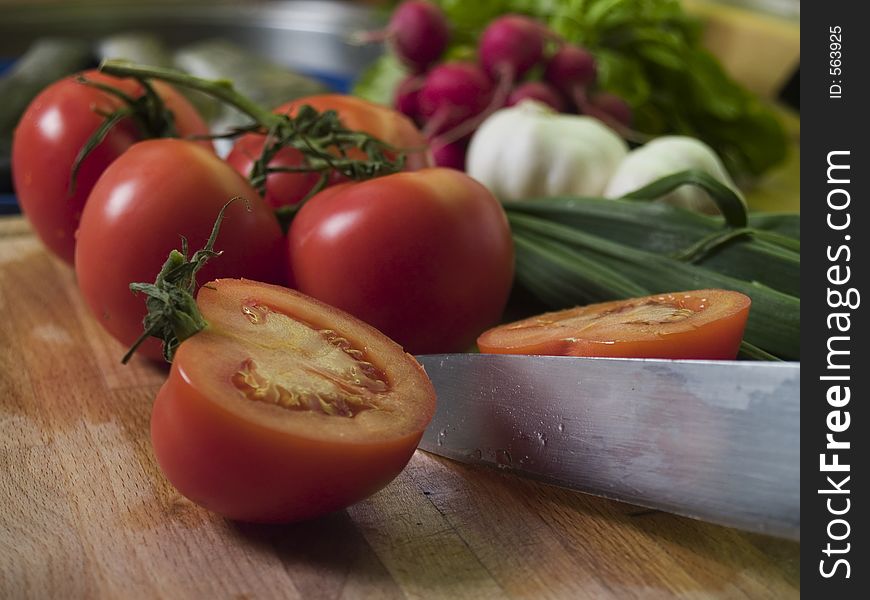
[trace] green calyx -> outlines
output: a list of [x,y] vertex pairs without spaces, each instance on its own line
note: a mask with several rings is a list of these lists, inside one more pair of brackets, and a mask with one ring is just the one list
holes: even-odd
[[182,250],[172,250],[153,283],[130,283],[130,289],[135,293],[142,293],[146,295],[147,314],[143,321],[144,330],[121,360],[125,365],[141,344],[149,337],[155,337],[163,341],[163,355],[166,361],[171,363],[177,348],[183,341],[203,330],[208,325],[198,308],[194,295],[196,291],[196,275],[209,259],[223,253],[213,249],[227,207],[238,198],[233,198],[222,207],[218,215],[206,245],[189,257],[188,243],[186,237],[181,236]]

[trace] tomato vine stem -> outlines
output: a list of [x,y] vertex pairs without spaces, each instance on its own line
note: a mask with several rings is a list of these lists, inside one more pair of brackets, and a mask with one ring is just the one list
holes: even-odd
[[[406,156],[404,152],[366,133],[345,128],[335,110],[319,112],[309,105],[302,104],[294,115],[274,113],[260,106],[236,90],[230,81],[223,79],[210,80],[200,78],[172,69],[134,64],[118,60],[106,60],[99,66],[102,72],[119,77],[132,77],[144,82],[150,79],[160,80],[207,94],[237,109],[252,119],[255,123],[238,131],[256,131],[268,137],[260,157],[254,163],[248,180],[264,196],[268,174],[284,171],[283,167],[270,167],[270,162],[283,148],[290,147],[300,152],[305,161],[295,172],[318,172],[327,180],[331,171],[351,180],[364,180],[401,171],[404,167]],[[308,200],[324,183],[317,185],[302,201]],[[356,155],[351,155],[350,150],[359,151]]]
[[197,90],[216,98],[225,103],[233,106],[267,129],[281,123],[280,116],[272,113],[236,91],[231,81],[224,79],[210,80],[196,77],[177,70],[153,66],[139,65],[128,61],[111,59],[103,61],[98,69],[103,72],[118,77],[132,77],[138,79],[155,79]]
[[75,192],[79,172],[84,161],[88,156],[106,137],[113,128],[126,119],[132,120],[144,138],[179,137],[174,116],[162,99],[148,82],[140,80],[144,93],[139,97],[133,97],[117,87],[101,82],[92,80],[82,75],[77,75],[76,82],[94,88],[120,100],[123,105],[111,112],[93,109],[104,118],[103,122],[80,149],[73,163],[67,192],[71,195]]

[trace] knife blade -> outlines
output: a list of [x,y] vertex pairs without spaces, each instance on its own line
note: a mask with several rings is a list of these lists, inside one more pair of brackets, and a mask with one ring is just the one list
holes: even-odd
[[591,494],[737,528],[798,540],[800,528],[800,406],[800,363],[732,361],[689,361],[470,354],[417,356],[433,382],[438,398],[436,413],[419,446],[423,450],[464,462],[485,464]]

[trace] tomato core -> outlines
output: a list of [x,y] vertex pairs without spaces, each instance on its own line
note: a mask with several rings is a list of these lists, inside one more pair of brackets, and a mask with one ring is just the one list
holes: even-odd
[[693,307],[685,306],[683,302],[675,302],[673,298],[660,297],[642,300],[636,303],[625,303],[604,312],[595,314],[587,313],[549,313],[533,320],[527,320],[508,327],[509,330],[518,330],[539,327],[558,327],[570,330],[572,338],[583,332],[593,328],[606,328],[618,325],[648,326],[677,323],[696,315],[706,308],[705,303],[694,303]]
[[[231,378],[233,386],[248,400],[268,403],[288,410],[316,412],[328,416],[353,417],[363,411],[378,408],[378,395],[388,392],[390,387],[384,374],[366,359],[365,350],[355,347],[344,337],[329,329],[319,329],[264,304],[247,301],[241,304],[241,311],[249,321],[261,328],[254,344],[249,346],[252,355],[244,360]],[[294,361],[287,362],[288,354],[294,356]]]

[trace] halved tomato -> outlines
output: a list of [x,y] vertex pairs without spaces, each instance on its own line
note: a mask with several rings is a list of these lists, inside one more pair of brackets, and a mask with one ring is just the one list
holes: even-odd
[[738,352],[750,307],[750,298],[738,292],[715,289],[685,291],[595,304],[547,313],[513,323],[501,325],[485,332],[477,340],[481,351],[487,353],[684,359],[734,359]]
[[244,280],[218,279],[201,287],[196,303],[209,326],[179,345],[168,379],[159,392],[153,408],[151,431],[155,455],[168,480],[191,501],[231,519],[258,522],[289,522],[325,514],[364,499],[390,482],[406,466],[435,410],[435,395],[432,385],[417,361],[380,332],[347,314],[286,288]]

